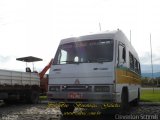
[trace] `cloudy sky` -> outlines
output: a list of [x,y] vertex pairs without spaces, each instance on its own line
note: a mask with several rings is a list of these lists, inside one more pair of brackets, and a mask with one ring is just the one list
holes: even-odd
[[153,64],[160,64],[160,38],[159,34],[160,30],[160,0],[0,0],[0,40],[1,44],[0,51],[0,69],[21,70],[23,71],[25,67],[25,63],[19,62],[15,60],[18,57],[31,56],[41,57],[44,61],[35,63],[36,69],[40,70],[53,58],[59,43],[62,38],[82,35],[90,33],[99,32],[99,23],[101,23],[102,31],[109,30],[114,30],[118,28],[122,30],[126,35],[129,39],[131,29],[132,36],[131,41],[140,56],[141,64],[150,64],[150,42],[149,38],[151,33],[152,37],[153,55]]

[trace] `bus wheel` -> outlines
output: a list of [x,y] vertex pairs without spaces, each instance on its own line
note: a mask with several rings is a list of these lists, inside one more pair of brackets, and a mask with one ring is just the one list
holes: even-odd
[[73,104],[69,104],[69,106],[67,107],[60,107],[60,110],[62,114],[65,114],[67,112],[73,112],[75,108]]
[[121,112],[125,114],[128,113],[129,109],[129,102],[128,89],[127,88],[123,88],[121,98],[121,109],[122,111]]

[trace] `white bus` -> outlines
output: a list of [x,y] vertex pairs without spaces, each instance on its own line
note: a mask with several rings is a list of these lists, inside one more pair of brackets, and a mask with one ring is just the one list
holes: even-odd
[[56,102],[64,102],[68,104],[68,107],[60,107],[62,113],[67,112],[73,112],[75,106],[74,105],[76,102],[101,104],[108,103],[120,103],[122,109],[126,111],[131,101],[132,101],[136,104],[138,104],[140,97],[140,84],[141,72],[139,58],[135,50],[131,44],[121,30],[114,30],[116,31],[99,32],[101,33],[87,35],[78,37],[74,37],[61,40],[60,44],[56,53],[53,64],[50,70],[49,75],[48,96],[49,100]]

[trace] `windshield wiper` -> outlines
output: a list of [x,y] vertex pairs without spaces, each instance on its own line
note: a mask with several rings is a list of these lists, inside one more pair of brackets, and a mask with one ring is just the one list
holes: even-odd
[[88,61],[92,63],[93,62],[103,63],[104,62],[109,62],[110,60],[103,58],[100,58],[96,59],[89,59]]
[[70,61],[62,61],[60,62],[65,62],[69,64],[75,64],[84,63],[82,62]]

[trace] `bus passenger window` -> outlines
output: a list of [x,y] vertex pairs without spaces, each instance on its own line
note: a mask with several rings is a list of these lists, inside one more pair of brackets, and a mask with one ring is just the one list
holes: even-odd
[[138,72],[138,62],[135,58],[134,60],[134,66],[135,68],[134,69],[137,74]]
[[119,46],[119,56],[118,54],[119,58],[119,64],[124,64],[126,61],[126,51],[124,46],[120,45]]
[[125,63],[126,60],[126,51],[124,46],[123,51],[122,57]]
[[138,73],[141,74],[141,69],[139,61],[138,64]]
[[129,52],[129,57],[130,65],[130,69],[134,70],[134,59],[133,55]]

